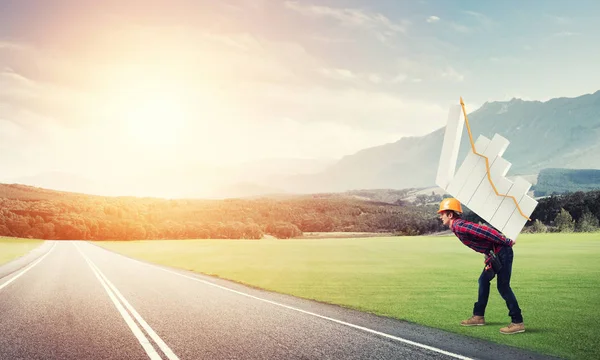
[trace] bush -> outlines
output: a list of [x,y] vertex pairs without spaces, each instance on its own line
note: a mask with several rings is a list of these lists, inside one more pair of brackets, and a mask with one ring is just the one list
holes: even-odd
[[598,230],[599,226],[599,220],[588,210],[586,210],[581,217],[577,222],[574,229],[578,232],[593,232]]
[[572,218],[571,214],[563,208],[561,208],[561,210],[554,220],[555,224],[560,232],[573,232],[574,230],[574,221]]
[[275,222],[267,225],[265,232],[278,238],[283,239],[287,239],[299,236],[303,234],[301,230],[295,225],[287,222]]
[[532,232],[535,233],[544,233],[548,231],[547,226],[544,224],[538,219],[536,219],[533,224],[531,228]]

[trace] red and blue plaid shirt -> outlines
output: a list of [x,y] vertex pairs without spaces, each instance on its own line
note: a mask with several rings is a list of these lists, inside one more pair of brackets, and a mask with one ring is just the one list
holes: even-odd
[[493,228],[483,225],[478,224],[462,219],[455,219],[452,224],[451,229],[461,242],[472,249],[477,252],[486,254],[492,249],[494,245],[509,246],[513,246],[513,241],[507,238],[502,234]]

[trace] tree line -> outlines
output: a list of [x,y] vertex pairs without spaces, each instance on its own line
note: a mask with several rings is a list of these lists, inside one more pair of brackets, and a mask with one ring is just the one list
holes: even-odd
[[[59,192],[20,185],[0,185],[0,236],[46,239],[121,240],[158,239],[188,239],[201,238],[224,239],[259,239],[266,235],[282,238],[300,237],[304,232],[369,232],[392,233],[399,235],[424,235],[445,230],[437,216],[437,203],[424,200],[441,200],[433,193],[430,199],[418,198],[413,202],[397,201],[393,203],[370,201],[342,194],[318,194],[275,199],[271,198],[214,200],[141,198],[131,197],[107,197]],[[580,192],[556,195],[540,199],[537,206],[523,232],[562,231],[595,231],[599,230],[600,208],[600,191]],[[477,222],[485,222],[465,206],[464,218]]]
[[305,232],[370,232],[393,233],[400,235],[417,235],[440,231],[441,227],[433,206],[402,205],[363,200],[334,194],[322,194],[292,197],[285,199],[237,199],[215,200],[138,198],[134,197],[107,197],[57,192],[19,185],[0,185],[0,236],[7,236],[54,239],[114,240],[211,238],[216,239],[260,239],[266,234],[281,238],[299,237]]
[[595,232],[600,230],[600,190],[593,191],[579,191],[562,194],[554,194],[544,198],[538,199],[538,205],[531,216],[532,221],[528,223],[527,232]]

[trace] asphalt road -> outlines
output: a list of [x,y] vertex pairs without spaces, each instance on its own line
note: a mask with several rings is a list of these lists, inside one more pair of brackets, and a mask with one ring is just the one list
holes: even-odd
[[46,242],[45,248],[0,268],[0,359],[258,359],[548,359],[541,355],[391,319],[320,303],[268,292],[224,280],[142,262],[119,255],[85,242]]

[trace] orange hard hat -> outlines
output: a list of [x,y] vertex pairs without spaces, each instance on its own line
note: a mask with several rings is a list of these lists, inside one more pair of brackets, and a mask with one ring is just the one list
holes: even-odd
[[453,198],[446,198],[441,201],[438,212],[436,213],[439,213],[443,211],[454,211],[460,213],[462,213],[462,208],[461,204],[457,199]]

